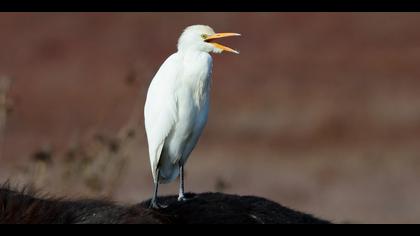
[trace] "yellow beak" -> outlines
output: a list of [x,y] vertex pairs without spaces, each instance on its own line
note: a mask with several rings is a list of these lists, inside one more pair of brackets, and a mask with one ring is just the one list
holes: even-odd
[[214,45],[217,48],[221,49],[222,51],[226,51],[234,53],[239,54],[239,52],[233,49],[226,46],[222,45],[218,43],[212,42],[214,40],[220,38],[236,36],[241,36],[241,34],[235,33],[218,33],[211,35],[206,38],[205,41],[210,43]]

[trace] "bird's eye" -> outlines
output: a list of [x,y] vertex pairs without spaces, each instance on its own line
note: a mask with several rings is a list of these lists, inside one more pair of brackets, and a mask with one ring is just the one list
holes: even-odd
[[205,39],[209,36],[206,34],[202,34],[201,37],[203,39]]

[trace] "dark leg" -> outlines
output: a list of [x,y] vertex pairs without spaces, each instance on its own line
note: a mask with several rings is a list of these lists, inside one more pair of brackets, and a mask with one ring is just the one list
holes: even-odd
[[164,208],[168,206],[158,204],[157,200],[158,196],[159,179],[160,171],[158,168],[157,173],[157,182],[153,183],[155,184],[154,193],[149,207],[155,209]]
[[182,165],[179,166],[180,170],[180,181],[179,194],[178,201],[186,201],[187,199],[185,198],[184,191],[184,166]]

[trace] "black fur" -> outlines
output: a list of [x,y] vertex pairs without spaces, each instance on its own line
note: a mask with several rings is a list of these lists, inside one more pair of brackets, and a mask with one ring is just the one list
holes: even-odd
[[[178,202],[176,196],[160,197],[159,202],[169,206],[168,208],[160,209],[159,212],[170,217],[172,222],[179,224],[327,224],[327,221],[318,219],[310,215],[295,211],[291,209],[282,206],[276,203],[262,198],[251,196],[241,196],[218,193],[211,193],[193,194],[189,193],[185,195],[189,200],[186,202]],[[150,201],[146,201],[138,206],[143,207],[148,205]]]
[[170,206],[167,208],[158,210],[148,209],[150,200],[133,206],[123,206],[104,200],[70,200],[42,197],[28,190],[16,191],[4,185],[0,190],[0,224],[323,224],[329,222],[315,218],[309,215],[286,208],[276,203],[259,197],[230,195],[219,193],[187,194],[189,201],[185,202],[177,202],[177,196],[160,197],[159,201]]
[[15,191],[8,188],[0,188],[0,224],[118,224],[131,223],[135,224],[150,223],[166,223],[163,219],[161,220],[154,216],[155,212],[146,208],[140,207],[133,208],[121,206],[115,204],[104,200],[83,200],[71,201],[62,199],[46,198],[39,198],[34,194],[28,191]]

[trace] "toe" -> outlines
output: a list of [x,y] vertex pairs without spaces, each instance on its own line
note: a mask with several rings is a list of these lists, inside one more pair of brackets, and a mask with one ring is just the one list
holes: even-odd
[[180,202],[184,202],[188,200],[187,199],[185,196],[180,196],[182,197],[178,197],[178,201]]

